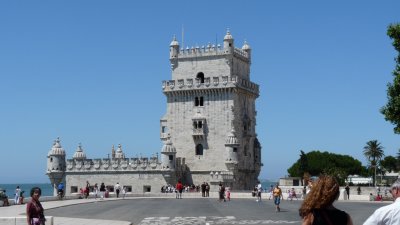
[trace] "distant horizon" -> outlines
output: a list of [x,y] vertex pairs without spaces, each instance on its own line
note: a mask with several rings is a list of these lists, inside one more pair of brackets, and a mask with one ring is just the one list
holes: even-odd
[[297,2],[287,1],[251,1],[244,4],[225,0],[196,3],[181,1],[171,2],[159,1],[133,2],[124,0],[116,2],[87,0],[78,2],[43,1],[39,2],[24,2],[6,1],[0,2],[0,19],[3,23],[0,38],[0,90],[2,110],[0,110],[0,155],[6,159],[0,165],[2,183],[46,182],[46,158],[56,137],[61,137],[61,144],[70,159],[80,142],[88,158],[102,158],[110,154],[112,145],[122,144],[124,152],[128,157],[142,154],[148,156],[161,151],[160,120],[166,112],[166,99],[162,92],[161,81],[171,79],[171,67],[169,59],[169,47],[174,35],[184,48],[222,42],[228,27],[234,39],[235,47],[241,48],[245,40],[252,48],[251,80],[260,86],[260,95],[256,102],[256,133],[262,148],[261,158],[263,165],[259,178],[277,180],[288,175],[287,169],[297,161],[301,150],[308,152],[317,150],[350,156],[361,161],[364,166],[368,164],[362,149],[369,140],[378,140],[384,148],[385,155],[396,155],[399,148],[399,135],[393,134],[393,127],[378,110],[387,103],[387,83],[393,81],[394,59],[397,54],[387,33],[388,24],[400,22],[400,1],[390,0],[384,3],[373,1]]

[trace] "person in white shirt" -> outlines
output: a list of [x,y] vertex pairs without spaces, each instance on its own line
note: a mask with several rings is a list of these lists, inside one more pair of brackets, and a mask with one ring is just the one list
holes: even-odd
[[262,190],[262,186],[259,180],[257,186],[256,184],[257,194],[257,200],[255,201],[260,202],[261,202],[261,196]]
[[394,201],[395,202],[389,205],[385,206],[384,206],[378,209],[365,221],[363,225],[399,225],[400,223],[400,179],[398,179],[393,183],[391,187],[390,193],[392,194]]
[[19,202],[21,190],[19,186],[17,186],[15,191],[14,200],[14,204],[19,204]]
[[119,194],[121,190],[121,186],[120,185],[118,181],[114,187],[117,199],[118,197],[119,199]]

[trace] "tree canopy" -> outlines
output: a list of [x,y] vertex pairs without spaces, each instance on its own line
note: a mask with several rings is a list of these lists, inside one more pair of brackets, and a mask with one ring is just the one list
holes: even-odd
[[384,116],[386,121],[389,121],[396,126],[394,128],[394,133],[400,134],[400,23],[397,24],[392,24],[388,27],[387,34],[393,41],[392,44],[398,53],[397,57],[395,58],[396,64],[393,74],[394,78],[393,83],[387,83],[387,95],[388,101],[386,105],[381,108],[381,112]]
[[[349,175],[354,174],[358,174],[365,175],[366,173],[365,167],[363,167],[361,162],[348,155],[343,155],[326,152],[316,151],[311,151],[304,155],[302,153],[303,159],[299,158],[287,171],[288,171],[289,176],[296,177],[302,177],[304,172],[308,172],[312,176],[318,176],[324,173],[334,175],[343,181]],[[301,168],[304,164],[304,157],[306,157],[307,163],[307,168]]]

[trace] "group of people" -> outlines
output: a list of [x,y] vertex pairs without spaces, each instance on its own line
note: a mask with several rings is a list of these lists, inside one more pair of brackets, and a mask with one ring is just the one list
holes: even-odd
[[[316,180],[300,207],[299,214],[302,219],[302,225],[313,225],[317,224],[338,225],[351,225],[353,224],[351,216],[347,213],[334,207],[333,202],[338,199],[340,194],[339,189],[339,184],[335,178],[327,175],[323,175]],[[384,206],[376,210],[364,223],[364,225],[375,225],[379,224],[386,225],[396,225],[400,224],[400,179],[399,179],[393,183],[389,192],[391,193],[395,201],[392,204]],[[44,211],[39,199],[41,195],[41,189],[38,187],[33,187],[30,192],[31,199],[26,206],[27,224],[30,225],[44,225],[45,223]],[[280,210],[279,204],[282,197],[282,192],[278,185],[276,185],[273,191],[274,201],[278,213]],[[219,201],[225,201],[226,189],[222,183],[219,184]],[[184,189],[182,184],[179,180],[176,186],[178,192],[177,197],[181,197],[181,192],[178,191]],[[262,189],[261,184],[257,184],[257,188],[261,190],[257,200],[261,201],[261,193]],[[100,187],[100,190],[104,190],[105,186],[103,182]],[[230,196],[226,195],[229,201]],[[120,186],[118,182],[116,186]]]

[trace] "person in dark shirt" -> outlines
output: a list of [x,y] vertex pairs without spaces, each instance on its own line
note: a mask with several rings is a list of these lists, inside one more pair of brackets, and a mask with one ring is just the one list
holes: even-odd
[[313,187],[303,202],[299,210],[299,213],[303,220],[302,225],[353,225],[351,217],[345,212],[335,208],[332,204],[336,200],[337,200],[340,194],[339,189],[339,184],[334,177],[326,175],[322,175],[313,185]]

